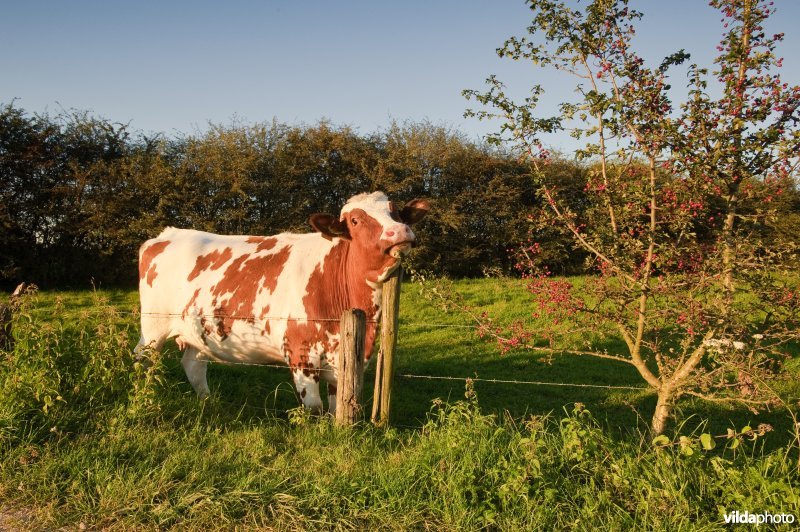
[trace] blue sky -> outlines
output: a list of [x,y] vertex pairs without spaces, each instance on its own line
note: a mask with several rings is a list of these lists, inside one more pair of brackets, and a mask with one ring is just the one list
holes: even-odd
[[[17,99],[16,105],[31,112],[58,112],[61,108],[86,110],[145,132],[190,133],[204,130],[209,122],[228,123],[234,118],[247,122],[278,120],[292,124],[313,123],[323,118],[368,133],[388,125],[391,120],[428,120],[457,129],[476,139],[497,126],[461,117],[468,104],[461,96],[462,88],[481,88],[487,75],[496,74],[509,85],[511,93],[522,95],[535,82],[549,89],[542,105],[545,113],[570,93],[575,83],[526,64],[498,58],[494,51],[510,35],[523,35],[531,14],[522,0],[377,0],[149,1],[84,1],[0,0],[0,103]],[[709,65],[722,31],[718,13],[701,0],[632,0],[632,5],[646,14],[637,34],[643,56],[655,60],[682,47],[692,53],[695,60]],[[785,82],[800,83],[800,29],[800,1],[777,0],[778,14],[767,31],[787,33],[782,49]],[[556,147],[569,147],[569,141],[551,140]]]

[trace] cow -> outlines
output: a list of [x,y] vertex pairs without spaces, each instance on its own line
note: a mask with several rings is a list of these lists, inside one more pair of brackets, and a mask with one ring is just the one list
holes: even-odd
[[181,362],[190,383],[200,398],[209,395],[206,373],[208,360],[236,363],[261,364],[286,363],[291,370],[296,390],[304,406],[319,414],[323,408],[318,384],[322,378],[328,383],[329,411],[335,411],[340,315],[348,308],[362,309],[367,315],[366,356],[369,360],[379,319],[383,283],[399,265],[399,261],[416,243],[416,237],[410,226],[421,220],[431,209],[427,199],[414,199],[399,210],[382,192],[358,194],[347,201],[339,215],[313,214],[308,221],[315,231],[307,234],[283,233],[272,236],[227,236],[170,227],[142,245],[139,252],[139,284],[141,311],[141,337],[135,351],[141,356],[143,349],[161,350],[167,339],[173,338],[183,353]]

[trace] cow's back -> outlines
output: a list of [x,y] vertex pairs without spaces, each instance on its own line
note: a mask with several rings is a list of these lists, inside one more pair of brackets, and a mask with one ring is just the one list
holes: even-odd
[[284,359],[282,345],[288,325],[307,318],[303,302],[308,280],[336,244],[314,233],[300,235],[287,233],[266,237],[217,235],[193,230],[167,228],[156,238],[148,241],[141,247],[139,263],[143,340],[159,345],[168,337],[176,337],[180,345],[193,347],[206,356],[228,361],[267,362]]

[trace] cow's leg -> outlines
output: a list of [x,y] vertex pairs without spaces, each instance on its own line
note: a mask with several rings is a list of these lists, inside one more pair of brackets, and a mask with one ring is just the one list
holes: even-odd
[[199,398],[204,398],[210,395],[210,391],[207,382],[207,360],[198,360],[199,350],[190,346],[185,349],[181,362],[190,383],[197,394]]
[[296,367],[292,368],[293,376],[297,392],[304,406],[310,410],[315,414],[321,414],[323,410],[322,402],[319,391],[319,378],[313,369]]
[[327,385],[328,403],[328,412],[331,414],[335,414],[336,408],[337,383],[335,369],[326,363],[320,372],[320,378],[325,381]]
[[333,415],[336,411],[337,379],[336,369],[335,365],[337,360],[337,354],[335,351],[326,353],[321,358],[321,363],[320,378],[325,381],[327,385],[328,403],[328,412]]
[[334,415],[336,411],[336,402],[337,388],[335,384],[327,383],[328,398],[328,402],[329,406],[328,410],[331,415]]

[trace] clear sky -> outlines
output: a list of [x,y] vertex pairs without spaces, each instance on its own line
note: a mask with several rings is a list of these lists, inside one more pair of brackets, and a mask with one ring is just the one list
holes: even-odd
[[[209,122],[228,123],[234,118],[247,122],[276,120],[292,124],[314,123],[323,118],[369,133],[387,125],[392,120],[426,120],[458,129],[474,139],[497,127],[461,116],[468,105],[461,95],[462,88],[481,88],[488,74],[496,74],[521,96],[535,82],[549,89],[543,110],[570,95],[571,86],[551,72],[497,57],[494,50],[510,35],[522,35],[532,16],[522,0],[219,0],[124,0],[0,0],[0,102],[7,103],[16,98],[16,105],[30,112],[58,112],[61,108],[85,110],[144,132],[191,133],[204,130]],[[637,32],[643,56],[656,60],[682,47],[693,54],[693,60],[709,65],[722,32],[719,14],[703,0],[632,0],[631,4],[646,15]],[[777,14],[767,31],[787,33],[779,55],[785,56],[783,79],[794,84],[800,82],[800,1],[776,0]]]

